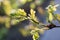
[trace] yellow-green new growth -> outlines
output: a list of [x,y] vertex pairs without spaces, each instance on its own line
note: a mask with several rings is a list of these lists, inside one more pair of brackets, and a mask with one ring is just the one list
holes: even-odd
[[18,13],[19,15],[26,16],[26,11],[25,13],[24,9],[19,9],[15,12]]
[[48,20],[51,21],[54,19],[53,15],[54,11],[56,11],[58,6],[60,5],[50,5],[46,8],[49,15],[49,16]]
[[33,37],[33,40],[38,40],[39,39],[39,35],[38,31],[40,30],[32,30],[31,33],[33,35],[32,39]]
[[38,23],[37,17],[35,15],[35,11],[32,9],[31,8],[29,16],[32,22],[34,22]]

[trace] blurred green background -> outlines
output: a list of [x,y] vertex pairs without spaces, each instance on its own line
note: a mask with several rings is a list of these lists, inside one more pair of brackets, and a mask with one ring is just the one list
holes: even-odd
[[53,0],[0,0],[0,40],[32,40],[32,37],[29,32],[31,31],[27,29],[35,28],[33,26],[29,21],[30,20],[27,20],[17,23],[16,20],[12,19],[9,17],[11,13],[13,13],[18,9],[24,9],[27,14],[27,17],[30,12],[30,9],[34,9],[36,11],[36,15],[39,21],[40,22],[44,23],[46,19],[45,10],[45,9],[49,4],[53,3]]

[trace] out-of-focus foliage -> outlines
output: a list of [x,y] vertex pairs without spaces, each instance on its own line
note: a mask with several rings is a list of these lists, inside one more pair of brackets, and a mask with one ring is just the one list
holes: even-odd
[[10,28],[10,18],[8,18],[10,17],[6,18],[5,23],[6,28]]
[[9,31],[7,29],[3,27],[3,28],[0,29],[0,40],[5,40],[2,38],[5,38],[7,34],[5,34]]
[[[10,13],[12,9],[11,5],[9,0],[3,0],[2,4],[3,2],[3,7],[6,14],[6,15],[10,15]],[[7,10],[8,10],[8,11],[7,12]]]
[[20,30],[19,28],[19,31],[22,35],[26,37],[26,36],[30,35],[30,31],[26,30],[21,28]]
[[[46,25],[43,24],[43,23],[38,21],[38,18],[37,18],[35,13],[36,13],[36,11],[32,10],[36,8],[40,14],[41,13],[43,16],[45,10],[41,7],[36,8],[38,6],[42,5],[45,0],[4,0],[2,1],[2,0],[0,1],[0,7],[2,7],[3,10],[2,11],[4,10],[4,12],[6,15],[2,17],[2,16],[0,17],[0,23],[4,24],[6,26],[2,27],[2,29],[0,29],[0,39],[3,40],[4,35],[7,34],[7,32],[8,30],[6,28],[10,28],[11,25],[16,25],[17,23],[24,21],[24,20],[30,20],[30,22],[32,23],[32,25],[35,24],[35,26],[32,26],[31,29],[29,30],[29,32],[27,32],[26,30],[22,29],[20,31],[25,36],[31,32],[32,36],[33,36],[33,40],[38,40],[39,39],[39,33],[43,33],[44,31],[43,29],[41,29],[42,28],[42,26],[45,27]],[[53,19],[60,21],[60,15],[59,14],[56,14],[54,15],[54,11],[56,11],[56,8],[58,5],[53,5],[51,4],[48,6],[46,11],[47,13],[46,13],[48,16],[46,17],[48,21],[49,20],[51,23]],[[21,7],[27,3],[31,3],[29,5],[30,8],[33,8],[30,10],[30,14],[26,13],[25,10],[17,7]],[[35,26],[37,26],[38,29],[35,28]],[[29,15],[27,16],[27,14]],[[31,29],[33,29],[32,31]],[[2,13],[2,14],[4,14]],[[38,24],[36,25],[36,24]],[[27,9],[27,8],[26,8]],[[37,26],[38,25],[38,26]],[[40,28],[39,28],[40,27]],[[25,32],[25,33],[24,33]]]
[[60,14],[55,14],[56,17],[59,21],[60,19]]
[[30,8],[34,9],[36,5],[33,3],[31,3],[30,6]]
[[0,15],[0,23],[4,24],[5,22],[5,27],[8,28],[10,28],[10,18],[8,17],[4,17],[6,16],[2,17]]
[[14,9],[17,9],[18,8],[17,1],[18,0],[10,0],[11,7]]

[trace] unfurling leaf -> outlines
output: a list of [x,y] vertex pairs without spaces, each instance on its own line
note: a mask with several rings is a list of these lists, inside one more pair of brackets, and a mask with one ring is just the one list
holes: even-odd
[[53,16],[50,12],[49,14],[49,21],[52,21],[53,20]]
[[23,15],[21,16],[26,16],[26,11],[25,13],[24,9],[18,9],[16,12],[16,14]]
[[[10,17],[11,15],[11,18],[14,18],[12,20],[14,21],[12,21],[14,25],[15,24],[19,22],[23,21],[27,19],[26,14],[26,12],[22,9],[17,9],[17,11],[16,9],[14,13],[11,13]],[[14,19],[16,20],[13,20]]]
[[48,9],[49,12],[54,11],[56,11],[58,6],[60,5],[58,4],[56,5],[50,5],[45,9]]
[[38,40],[39,36],[39,35],[37,31],[33,36],[33,40]]
[[26,16],[26,12],[22,9],[17,9],[15,13],[11,13],[11,17],[15,18],[19,18],[24,16],[25,17]]
[[38,40],[39,36],[39,35],[38,31],[40,30],[32,30],[31,33],[33,36],[33,40]]
[[60,5],[50,5],[46,8],[49,15],[48,20],[51,22],[55,16],[54,17],[54,13],[53,15],[54,11],[56,11],[56,8]]
[[37,17],[35,15],[35,11],[32,9],[31,8],[29,16],[32,22],[34,22],[38,23]]
[[35,12],[32,8],[30,11],[31,15],[30,16],[33,20],[35,17]]

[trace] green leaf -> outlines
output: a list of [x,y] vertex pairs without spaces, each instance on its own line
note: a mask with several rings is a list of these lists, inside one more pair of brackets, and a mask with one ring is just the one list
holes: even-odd
[[38,32],[35,32],[34,36],[33,34],[33,40],[38,40],[39,36]]
[[52,13],[49,13],[49,21],[52,21],[53,20],[53,16]]
[[33,36],[33,40],[38,40],[39,36],[39,32],[38,34],[39,30],[32,30],[31,33]]
[[17,13],[23,16],[26,16],[26,11],[25,13],[24,9],[19,9],[16,11],[16,15]]
[[36,16],[35,15],[35,11],[32,9],[31,8],[29,16],[31,20],[31,22],[38,23],[39,24]]
[[26,12],[22,9],[17,9],[15,13],[11,13],[11,17],[16,18],[20,18],[22,16],[26,16]]

